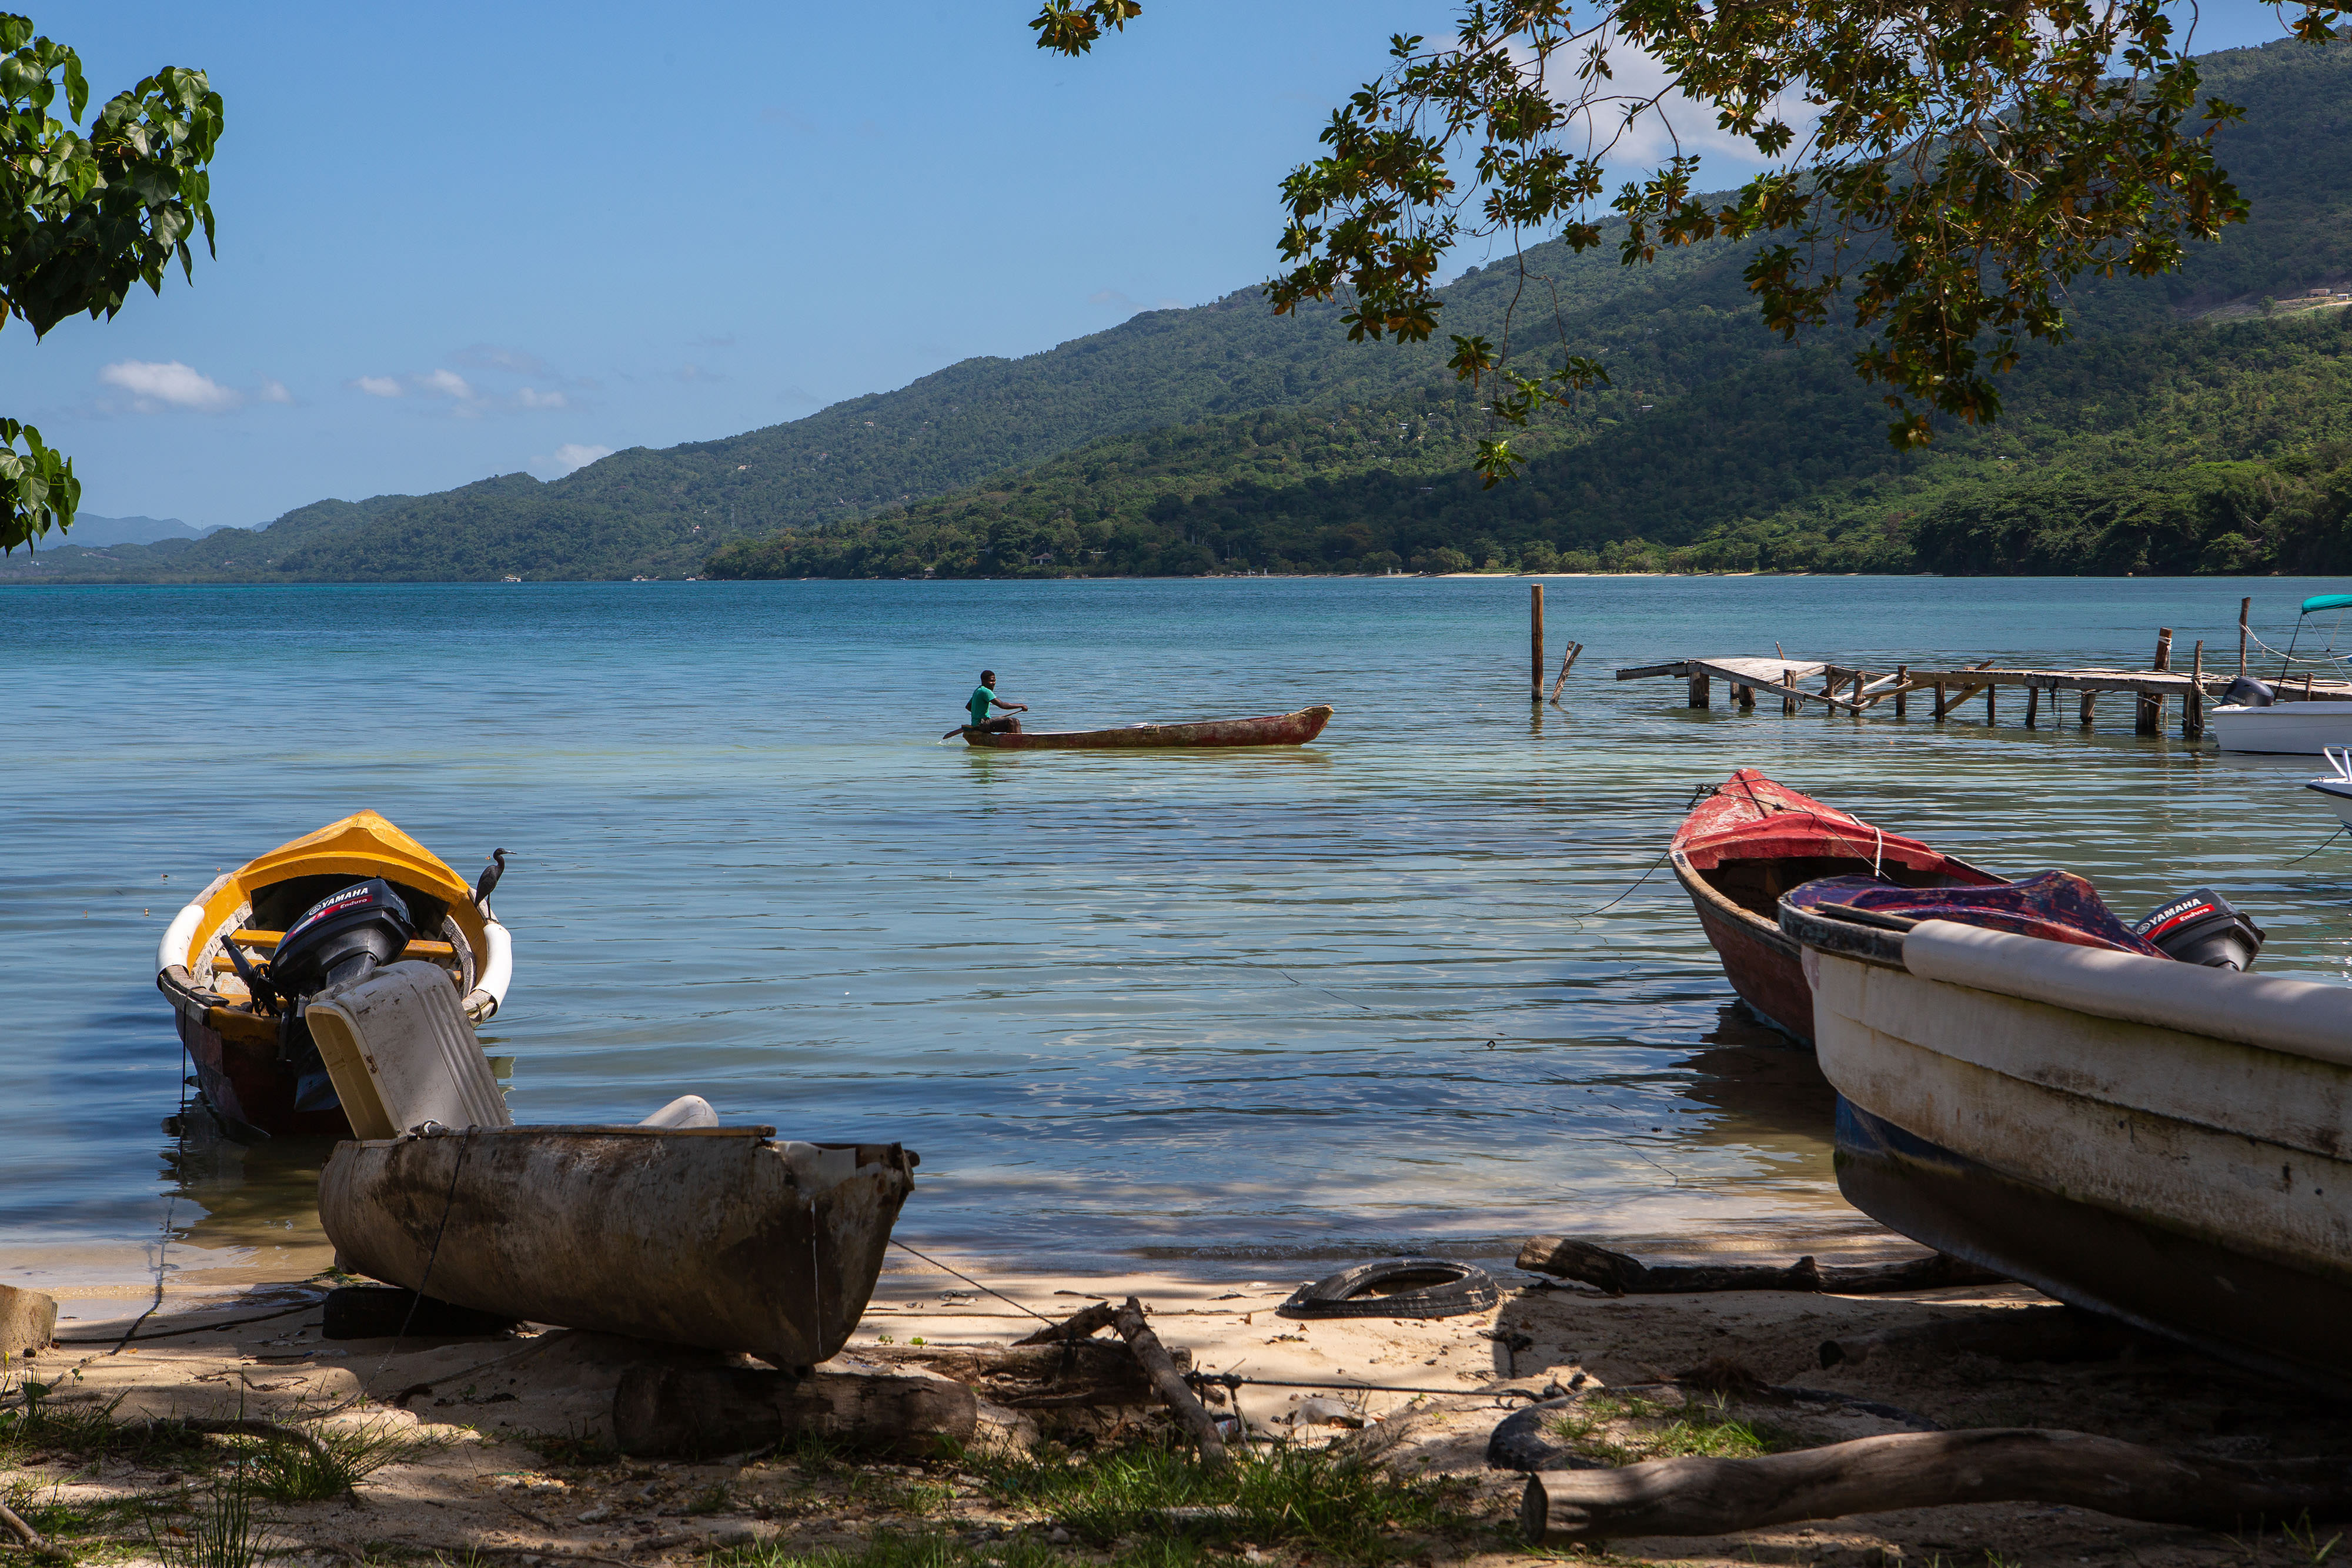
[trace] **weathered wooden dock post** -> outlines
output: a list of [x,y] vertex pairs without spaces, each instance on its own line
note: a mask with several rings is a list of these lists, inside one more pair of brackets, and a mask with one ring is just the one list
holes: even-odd
[[2095,693],[2086,688],[2082,694],[2080,705],[2079,724],[2083,729],[2093,728]]
[[1894,694],[1895,714],[1898,719],[1905,718],[1907,713],[1908,664],[1898,664],[1896,674],[1897,682]]
[[1797,712],[1797,697],[1793,695],[1795,677],[1792,670],[1783,668],[1780,684],[1783,688],[1781,702],[1783,716],[1792,716]]
[[1946,692],[1946,684],[1939,680],[1933,683],[1934,699],[1933,720],[1940,724],[1946,720],[1948,709]]
[[2192,659],[2192,681],[2188,695],[2184,697],[2181,731],[2185,738],[2200,739],[2204,732],[2204,694],[2202,686],[2202,640],[2195,644]]
[[1564,651],[1563,658],[1558,676],[1553,685],[1550,696],[1551,705],[1559,707],[1565,682],[1576,659],[1582,650],[1582,644],[1571,640]]
[[2041,696],[2041,687],[2034,685],[2028,685],[2028,709],[2025,720],[2025,727],[2031,729],[2038,727],[2038,711]]
[[2239,643],[2238,675],[2245,676],[2248,636],[2248,623],[2251,602],[2251,597],[2242,599],[2241,614],[2239,620]]
[[1530,589],[1531,702],[1540,704],[1544,699],[1544,675],[1546,667],[1544,625],[1544,591],[1542,583],[1531,583]]
[[[2136,733],[2144,736],[2154,736],[2161,733],[2163,698],[2159,695],[2142,695],[2137,701]],[[2160,628],[2152,669],[2158,672],[2168,672],[2169,653],[2173,633],[2170,628]]]
[[1694,673],[1689,676],[1687,706],[1692,708],[1702,709],[1710,707],[1710,678],[1703,673]]
[[1755,692],[1752,686],[1741,684],[1734,689],[1738,707],[1742,711],[1752,711],[1756,706]]
[[1997,711],[1996,706],[1997,686],[1988,683],[1984,687],[1986,708],[1985,722],[1989,727],[1997,725]]

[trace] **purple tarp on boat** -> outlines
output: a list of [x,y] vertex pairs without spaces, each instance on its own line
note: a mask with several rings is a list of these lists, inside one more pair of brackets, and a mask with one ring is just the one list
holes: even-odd
[[2105,905],[2091,883],[2067,873],[2052,871],[1993,886],[1915,888],[1892,885],[1867,875],[1848,875],[1812,880],[1790,892],[1786,899],[1800,908],[1817,911],[1823,904],[1836,904],[1912,919],[1938,919],[2077,945],[2110,948],[2161,958],[2168,955],[2135,934]]

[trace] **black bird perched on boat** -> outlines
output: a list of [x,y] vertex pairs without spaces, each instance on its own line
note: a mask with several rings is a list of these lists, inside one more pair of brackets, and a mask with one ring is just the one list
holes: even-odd
[[507,852],[502,847],[494,850],[492,858],[495,863],[486,867],[474,892],[473,897],[478,907],[485,905],[488,898],[504,873]]

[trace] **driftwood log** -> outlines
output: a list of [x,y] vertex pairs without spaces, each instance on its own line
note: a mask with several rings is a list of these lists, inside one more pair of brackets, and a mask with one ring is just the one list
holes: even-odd
[[1558,1470],[1529,1477],[1520,1515],[1530,1545],[1550,1545],[1614,1537],[1717,1535],[1801,1521],[1917,1508],[2003,1501],[2064,1504],[2134,1520],[2230,1528],[2262,1518],[2333,1520],[2352,1515],[2352,1460],[2306,1458],[2263,1465],[2174,1455],[2118,1440],[2063,1430],[1979,1429],[1940,1433],[1888,1435],[1754,1458],[1683,1458],[1646,1462],[1612,1470]]
[[[992,1401],[1019,1409],[1152,1405],[1159,1398],[1154,1384],[1131,1353],[1119,1343],[1080,1340],[1061,1343],[1019,1344],[1009,1347],[938,1346],[859,1347],[858,1357],[894,1365],[918,1365],[975,1386],[984,1386]],[[1179,1373],[1192,1369],[1190,1351],[1179,1350],[1169,1353]]]
[[1930,1290],[1952,1286],[2006,1282],[2003,1277],[1941,1254],[1898,1264],[1822,1268],[1809,1255],[1788,1266],[1738,1264],[1649,1266],[1630,1256],[1568,1237],[1534,1237],[1524,1245],[1516,1260],[1520,1270],[1581,1281],[1614,1294],[1757,1290],[1860,1294]]
[[2172,1349],[2169,1342],[2117,1321],[2063,1305],[1994,1309],[1927,1322],[1837,1337],[1821,1343],[1818,1354],[1821,1366],[1858,1365],[1874,1360],[1941,1360],[1961,1354],[1979,1354],[2007,1362],[2112,1360],[2126,1353]]
[[1139,1299],[1130,1296],[1116,1313],[1112,1322],[1150,1376],[1156,1390],[1192,1437],[1206,1466],[1216,1470],[1225,1468],[1229,1460],[1216,1423],[1178,1372],[1170,1354],[1147,1322]]
[[1097,1301],[1076,1312],[1061,1323],[1048,1325],[1013,1343],[1022,1346],[1054,1343],[1085,1339],[1102,1329],[1113,1326],[1117,1310],[1107,1301]]
[[4,1503],[0,1503],[0,1528],[5,1528],[25,1545],[37,1551],[44,1549],[46,1543],[38,1533]]
[[968,1441],[977,1426],[977,1398],[969,1385],[923,1372],[861,1374],[818,1370],[801,1375],[761,1368],[637,1365],[626,1369],[615,1392],[613,1422],[615,1447],[628,1455],[697,1458],[762,1448],[803,1436],[823,1437],[860,1450],[923,1454],[938,1440]]

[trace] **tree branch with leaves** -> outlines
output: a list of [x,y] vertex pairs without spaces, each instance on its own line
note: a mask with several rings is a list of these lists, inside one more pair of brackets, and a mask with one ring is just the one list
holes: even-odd
[[[1648,263],[1663,249],[1721,240],[1752,245],[1744,277],[1766,325],[1784,337],[1839,324],[1868,335],[1853,368],[1883,389],[1896,448],[1927,444],[1939,418],[1990,423],[2001,413],[1996,377],[2013,367],[2026,340],[2064,340],[2066,290],[2085,275],[2158,276],[2247,215],[2247,204],[2214,158],[2212,136],[2242,111],[2199,94],[2200,74],[2183,35],[2190,0],[1471,0],[1448,41],[1394,36],[1387,69],[1332,114],[1318,154],[1284,180],[1283,269],[1266,286],[1276,312],[1338,299],[1351,339],[1427,341],[1440,324],[1435,278],[1445,253],[1469,239],[1507,238],[1521,259],[1531,240],[1560,239],[1577,252],[1602,246],[1612,218],[1622,263]],[[1506,433],[1482,442],[1477,465],[1489,486],[1519,468],[1507,433],[1609,379],[1598,359],[1575,352],[1563,327],[1533,361],[1506,328],[1502,343],[1454,334],[1451,367],[1460,379],[1494,389],[1486,412]],[[1695,194],[1700,158],[1685,151],[1689,117],[1750,146],[1768,166],[1723,201]],[[1034,23],[1041,46],[1076,56],[1138,14],[1129,0],[1054,1]],[[1670,156],[1609,194],[1610,165],[1635,131],[1664,134]],[[2308,0],[2271,0],[2294,6],[2297,37],[2325,44],[2347,7]],[[1638,54],[1662,72],[1663,86],[1638,91],[1618,74]]]
[[[192,239],[200,228],[209,255],[215,235],[207,169],[223,128],[223,103],[202,71],[167,67],[104,103],[86,133],[78,131],[88,105],[89,89],[76,51],[37,34],[29,17],[0,12],[0,328],[19,318],[40,338],[71,314],[112,318],[141,283],[158,296],[173,262],[193,279]],[[0,417],[0,551],[70,527],[81,492],[70,461],[45,444],[34,426]],[[62,90],[67,120],[49,113]]]

